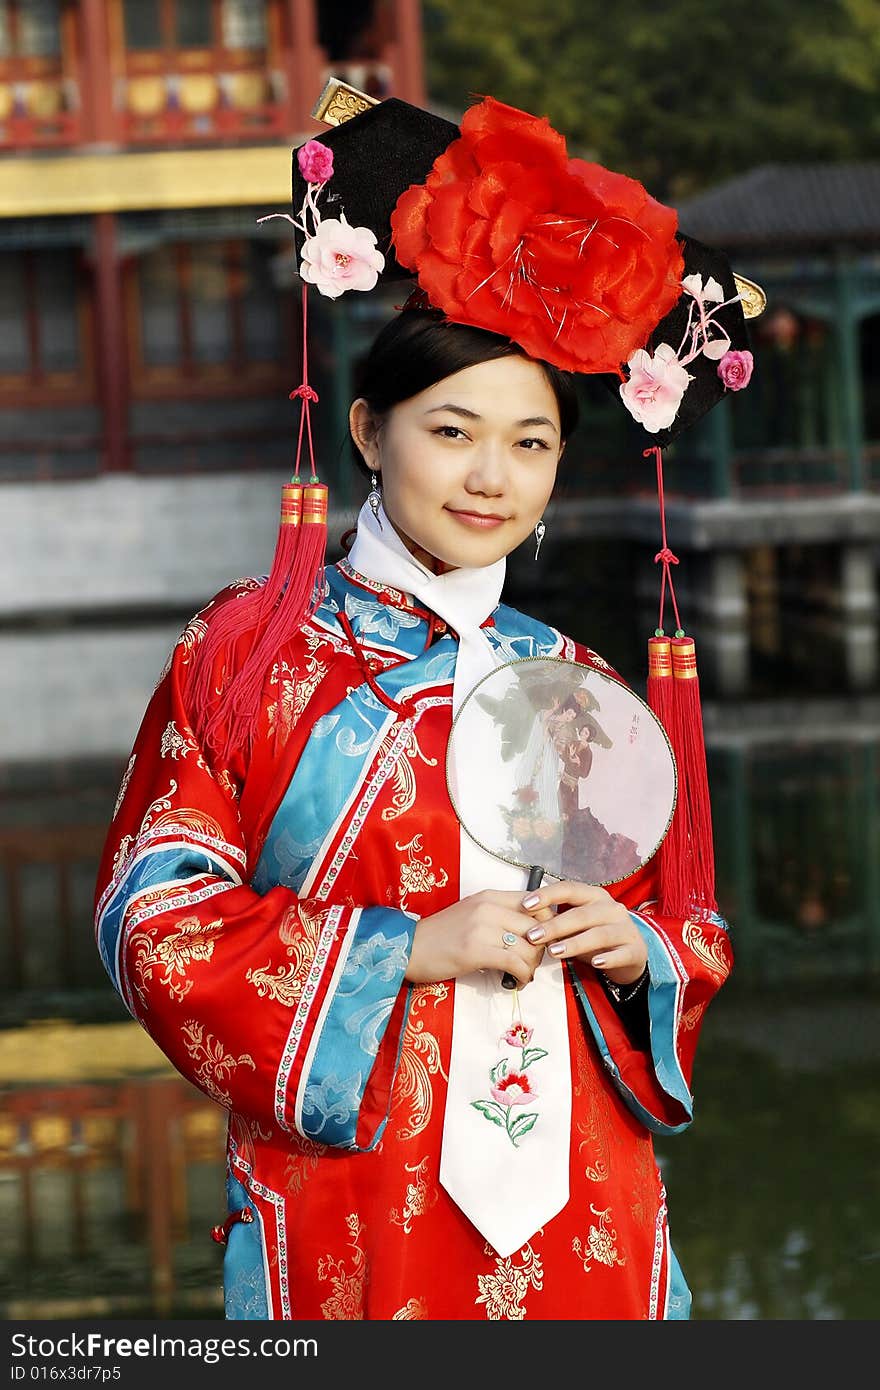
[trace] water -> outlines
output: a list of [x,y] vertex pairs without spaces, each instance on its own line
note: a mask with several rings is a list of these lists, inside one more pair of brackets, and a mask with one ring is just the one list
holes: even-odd
[[689,1132],[658,1142],[657,1150],[667,1187],[673,1242],[694,1296],[692,1315],[695,1319],[874,1319],[880,1306],[880,1094],[877,1083],[877,1059],[880,1054],[880,1000],[857,991],[791,989],[742,998],[730,984],[709,1007],[695,1069],[695,1120]]
[[[729,984],[706,1014],[695,1074],[695,1121],[685,1134],[657,1140],[657,1153],[667,1190],[673,1243],[693,1293],[693,1319],[873,1319],[880,1304],[880,1106],[876,1060],[880,1050],[880,1001],[859,991],[803,990],[744,992]],[[36,1163],[30,1195],[31,1219],[0,1131],[0,1229],[3,1233],[0,1308],[5,1318],[222,1317],[222,1248],[210,1239],[211,1226],[223,1219],[224,1112],[162,1069],[159,1076],[89,1087],[30,1088],[26,1093],[30,1114],[43,1117],[43,1130],[30,1130]],[[164,1204],[151,1212],[144,1176],[156,1168]],[[165,1098],[158,1121],[145,1125],[143,1115],[158,1087]],[[58,1129],[58,1113],[91,1117],[82,1128]],[[103,1099],[104,1134],[93,1124]],[[55,1148],[45,1121],[56,1116]],[[135,1140],[142,1166],[130,1163]],[[160,1297],[166,1271],[170,1293]]]

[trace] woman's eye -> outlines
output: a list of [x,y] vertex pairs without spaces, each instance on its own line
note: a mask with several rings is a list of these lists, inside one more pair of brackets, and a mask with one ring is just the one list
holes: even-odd
[[[537,445],[539,449],[548,449],[549,445],[544,440],[537,437],[530,437],[530,438],[520,441],[521,444],[532,444]],[[536,451],[531,449],[527,451]]]
[[458,436],[459,435],[464,436],[463,432],[458,427],[448,426],[442,426],[431,432],[446,437]]

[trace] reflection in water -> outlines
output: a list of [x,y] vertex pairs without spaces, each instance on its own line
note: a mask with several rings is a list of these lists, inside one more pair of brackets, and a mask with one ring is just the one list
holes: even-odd
[[[0,1268],[0,1304],[5,1318],[219,1316],[222,1310],[220,1248],[210,1240],[210,1228],[225,1216],[223,1165],[226,1113],[184,1081],[163,1077],[98,1084],[10,1088],[4,1093],[0,1126],[0,1228],[3,1232]],[[137,1024],[129,1024],[132,1034],[142,1033]]]
[[[790,990],[756,997],[728,986],[708,1013],[695,1077],[696,1117],[692,1130],[656,1144],[668,1194],[673,1241],[694,1295],[694,1319],[871,1319],[880,1303],[880,1106],[876,1060],[880,1052],[880,1004],[853,993],[834,998]],[[223,1159],[225,1112],[178,1079],[152,1079],[115,1084],[6,1091],[0,1143],[0,1228],[4,1231],[0,1310],[4,1317],[222,1317],[222,1248],[211,1241],[210,1228],[224,1216]]]
[[880,1054],[880,1003],[858,995],[819,996],[789,991],[755,998],[719,997],[707,1017],[695,1077],[696,1111],[692,1131],[657,1145],[668,1190],[673,1240],[694,1294],[693,1317],[717,1319],[873,1319],[880,1304],[880,1098],[877,1059]]

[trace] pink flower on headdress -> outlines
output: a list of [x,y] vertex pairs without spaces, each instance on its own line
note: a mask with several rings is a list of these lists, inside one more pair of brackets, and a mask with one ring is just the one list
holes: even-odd
[[376,285],[378,276],[385,264],[385,258],[377,249],[375,234],[368,228],[351,226],[342,214],[340,219],[326,218],[321,220],[313,236],[303,244],[300,274],[302,279],[315,285],[321,294],[334,299],[350,289],[369,291]]
[[327,181],[333,174],[333,152],[330,148],[319,141],[313,139],[306,142],[297,152],[297,158],[300,171],[304,179],[311,184],[321,184]]
[[628,380],[620,385],[620,393],[624,404],[635,420],[651,433],[655,433],[672,425],[684,393],[692,377],[681,365],[673,348],[668,343],[660,343],[653,356],[643,349],[638,349],[627,362],[630,374]]
[[727,390],[736,391],[744,389],[750,381],[754,365],[752,353],[747,350],[742,351],[730,350],[719,361],[717,372]]

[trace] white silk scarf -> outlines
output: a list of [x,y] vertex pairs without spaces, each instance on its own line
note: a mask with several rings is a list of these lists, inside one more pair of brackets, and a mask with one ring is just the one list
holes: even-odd
[[[439,1178],[449,1195],[502,1258],[515,1252],[564,1207],[568,1199],[571,1110],[570,1056],[562,964],[545,952],[533,980],[523,991],[505,991],[498,971],[477,971],[455,980],[452,1042]],[[461,568],[436,576],[407,550],[381,506],[376,517],[364,502],[348,559],[353,569],[365,577],[409,594],[447,623],[459,636],[453,690],[453,719],[475,684],[503,661],[481,627],[499,603],[507,566],[504,558],[484,568]],[[459,898],[490,888],[525,892],[526,873],[481,849],[461,827]],[[491,795],[491,785],[486,785],[485,750],[457,750],[452,776],[464,778],[479,766],[483,795]]]

